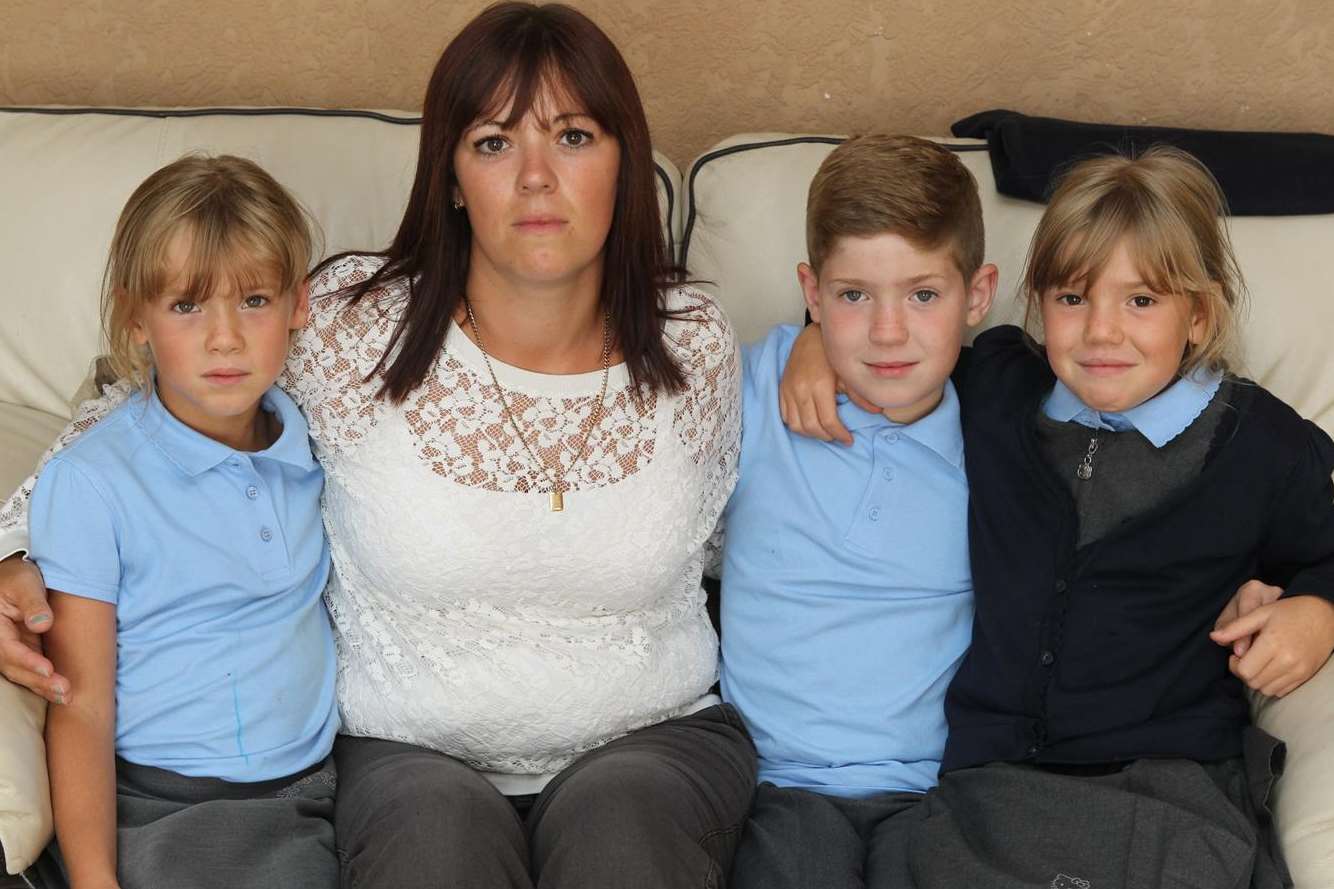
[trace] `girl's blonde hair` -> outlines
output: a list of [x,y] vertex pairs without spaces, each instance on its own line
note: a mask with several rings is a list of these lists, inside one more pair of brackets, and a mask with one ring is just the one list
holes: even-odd
[[[183,299],[202,301],[225,284],[241,290],[259,285],[267,274],[277,278],[284,293],[296,292],[309,270],[313,251],[312,224],[308,215],[283,187],[253,161],[229,155],[210,157],[191,154],[151,174],[131,195],[116,224],[105,272],[102,293],[102,321],[115,373],[146,386],[152,361],[146,349],[136,346],[132,338],[133,324],[141,307],[163,294],[177,273],[183,273]],[[186,239],[186,269],[171,269],[168,252],[178,234]]]
[[1205,320],[1205,335],[1199,345],[1188,345],[1180,366],[1183,375],[1199,368],[1224,371],[1236,358],[1239,318],[1245,296],[1244,282],[1226,229],[1226,201],[1214,177],[1194,156],[1173,147],[1155,146],[1136,157],[1107,155],[1079,162],[1062,177],[1036,230],[1028,254],[1022,285],[1026,300],[1025,328],[1031,333],[1040,315],[1041,297],[1050,290],[1097,279],[1120,240],[1126,238],[1146,284],[1158,293],[1184,295],[1194,299]]

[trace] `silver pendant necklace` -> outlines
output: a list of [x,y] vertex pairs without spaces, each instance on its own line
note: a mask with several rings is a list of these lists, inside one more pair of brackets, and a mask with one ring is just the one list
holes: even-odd
[[1076,471],[1077,477],[1082,480],[1086,480],[1090,479],[1093,473],[1093,459],[1099,447],[1099,442],[1096,434],[1091,437],[1086,453],[1083,458]]

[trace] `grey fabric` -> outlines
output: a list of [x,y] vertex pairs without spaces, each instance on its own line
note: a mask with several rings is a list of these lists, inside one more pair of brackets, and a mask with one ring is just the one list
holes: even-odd
[[701,889],[724,886],[754,789],[755,753],[736,710],[725,705],[635,731],[583,756],[553,779],[535,799],[507,800],[471,768],[443,754],[396,742],[342,737],[334,747],[340,775],[337,822],[344,889],[474,889],[625,889]]
[[[1178,436],[1158,449],[1137,431],[1116,432],[1092,429],[1075,422],[1058,422],[1038,412],[1037,434],[1044,458],[1067,487],[1075,501],[1078,518],[1078,546],[1084,546],[1100,538],[1119,525],[1160,505],[1200,475],[1219,424],[1229,406],[1232,381],[1225,380],[1204,412]],[[1099,440],[1090,479],[1080,479],[1076,473],[1087,452],[1091,438]]]
[[1247,889],[1291,889],[1291,880],[1278,853],[1266,800],[1281,767],[1281,744],[1256,729],[1248,729],[1247,758],[1205,765],[1182,759],[1141,759],[1120,767],[1072,767],[1071,774],[1029,765],[997,764],[948,772],[923,802],[888,822],[896,831],[882,849],[887,885],[912,889],[954,889],[961,886],[984,886],[990,889]]
[[757,788],[754,805],[738,850],[731,880],[735,889],[891,889],[896,885],[880,860],[887,847],[893,847],[897,825],[891,820],[919,804],[925,795],[910,792],[886,793],[860,799],[841,798],[796,788],[781,788],[766,782]]
[[[168,771],[117,760],[117,846],[119,883],[123,889],[234,889],[239,886],[282,889],[337,889],[338,866],[334,845],[333,815],[336,780],[332,757],[300,775],[274,781],[240,784],[212,778],[190,778]],[[45,889],[63,889],[67,883],[57,843],[36,867]]]

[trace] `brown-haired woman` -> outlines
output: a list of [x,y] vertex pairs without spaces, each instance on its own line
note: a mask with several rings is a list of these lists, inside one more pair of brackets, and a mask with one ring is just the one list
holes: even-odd
[[[348,886],[696,887],[723,884],[753,789],[754,753],[738,715],[711,695],[718,650],[699,585],[705,545],[734,482],[739,435],[738,356],[732,329],[708,296],[676,285],[658,221],[648,128],[630,72],[606,34],[570,7],[502,3],[479,14],[445,49],[427,89],[417,174],[403,222],[387,252],[333,257],[312,275],[312,321],[295,343],[282,384],[304,409],[327,478],[323,508],[337,573],[326,594],[339,644],[338,838]],[[46,612],[30,568],[10,560],[0,567],[0,595],[30,615]],[[35,675],[44,659],[14,654],[0,651],[6,675],[48,694],[62,679]]]

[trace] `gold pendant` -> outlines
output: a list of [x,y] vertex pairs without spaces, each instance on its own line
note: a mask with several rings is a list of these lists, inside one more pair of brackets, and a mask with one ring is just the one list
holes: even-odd
[[550,511],[557,512],[563,511],[563,495],[561,491],[557,490],[552,490],[549,495],[550,499]]

